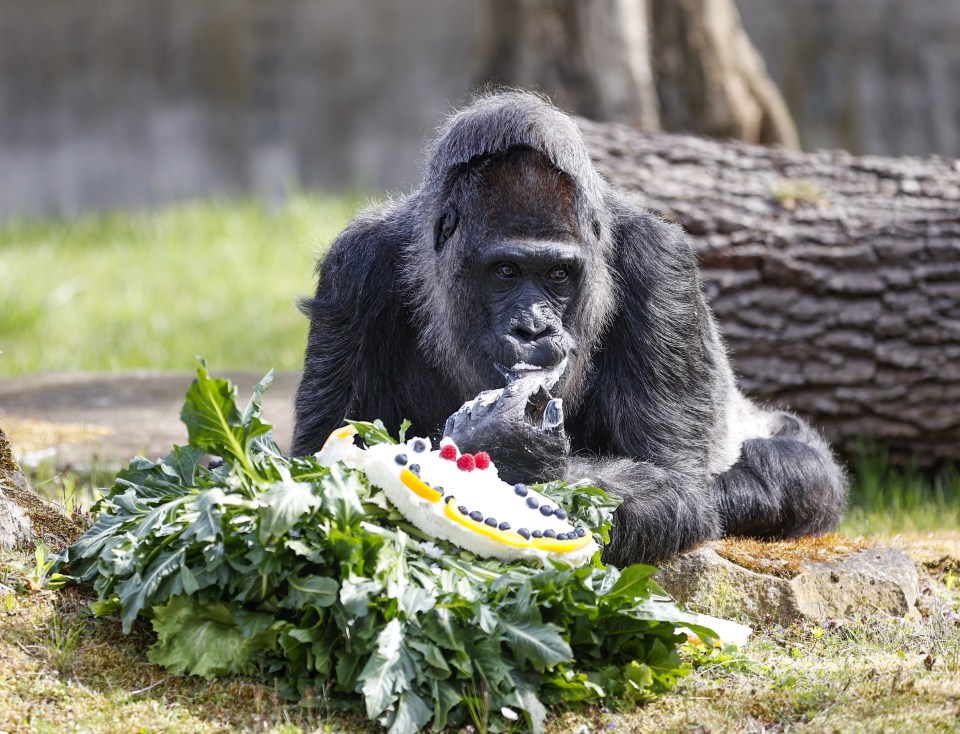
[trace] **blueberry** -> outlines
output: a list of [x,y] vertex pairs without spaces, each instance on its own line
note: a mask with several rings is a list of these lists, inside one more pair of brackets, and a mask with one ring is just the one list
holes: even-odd
[[417,453],[421,453],[426,450],[426,445],[424,441],[418,439],[412,444],[413,451]]
[[556,538],[556,533],[553,529],[548,529],[543,531],[543,537],[548,538]]
[[515,493],[519,496],[524,497],[528,494],[529,488],[525,485],[521,483],[517,483],[519,484],[514,485],[514,489]]
[[[432,488],[442,496],[444,493],[444,489],[443,487],[439,485]],[[449,498],[453,496],[452,495],[447,497],[449,501]]]
[[461,514],[466,515],[468,514],[468,510],[465,506],[462,505],[458,506],[458,509]]
[[557,540],[567,540],[568,538],[566,533],[559,533],[555,536]]
[[498,527],[498,529],[502,531],[508,530],[512,527],[511,526],[508,522],[501,522]]
[[396,463],[402,466],[407,464],[408,460],[407,456],[403,453],[396,455],[395,459]]
[[220,457],[215,457],[209,460],[207,469],[213,470],[222,467],[225,461]]
[[555,517],[559,520],[564,520],[568,517],[565,511],[559,508],[557,508],[554,513]]
[[532,509],[537,509],[539,506],[539,501],[534,497],[528,497],[526,501],[527,506]]
[[419,464],[411,464],[409,468],[410,471],[414,474],[419,477],[421,469]]
[[516,532],[522,537],[526,539],[530,539],[530,532],[528,529],[524,528],[519,528]]
[[483,520],[483,516],[481,512],[477,511],[473,511],[469,513],[470,520],[471,519],[478,522]]
[[488,517],[484,519],[484,524],[491,527],[497,527],[497,521],[492,517]]
[[[444,503],[449,503],[454,497],[453,495],[449,495],[444,498]],[[442,488],[438,486],[437,491],[438,491],[442,493]]]
[[539,530],[533,530],[531,535],[535,538],[539,538],[543,536],[543,533]]
[[582,538],[586,535],[586,531],[585,529],[581,527],[577,527],[575,531],[578,538]]
[[544,505],[539,508],[540,512],[543,516],[548,517],[553,514],[553,508],[546,505]]

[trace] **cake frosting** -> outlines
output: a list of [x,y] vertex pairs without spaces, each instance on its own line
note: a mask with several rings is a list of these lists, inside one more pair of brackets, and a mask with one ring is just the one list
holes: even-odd
[[394,506],[417,528],[432,537],[448,540],[480,556],[509,560],[521,559],[541,562],[552,559],[576,566],[585,564],[598,548],[589,528],[574,526],[557,502],[524,484],[511,485],[500,479],[494,462],[486,452],[461,453],[451,439],[444,439],[436,451],[428,438],[412,438],[400,444],[382,443],[363,449],[354,444],[355,429],[343,428],[333,433],[317,456],[320,463],[328,466],[339,461],[352,468],[363,469],[371,483],[381,488]]

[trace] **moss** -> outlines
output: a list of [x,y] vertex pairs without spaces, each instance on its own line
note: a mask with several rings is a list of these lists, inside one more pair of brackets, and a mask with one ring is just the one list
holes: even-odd
[[14,485],[23,480],[23,476],[20,468],[14,457],[11,445],[2,427],[0,427],[0,484],[7,485],[7,484]]
[[784,578],[792,578],[798,575],[806,563],[820,563],[838,560],[865,549],[874,547],[875,543],[863,538],[849,538],[833,534],[791,540],[765,541],[747,538],[726,538],[716,544],[716,552],[728,560],[748,570]]

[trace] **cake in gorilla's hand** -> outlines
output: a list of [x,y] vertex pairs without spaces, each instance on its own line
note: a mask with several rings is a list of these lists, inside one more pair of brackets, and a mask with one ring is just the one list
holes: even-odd
[[363,449],[354,444],[355,429],[343,428],[333,432],[317,456],[320,463],[329,466],[339,461],[352,468],[363,469],[371,483],[381,488],[394,506],[417,528],[432,537],[447,540],[478,555],[503,560],[531,560],[543,563],[550,558],[576,567],[585,564],[598,549],[589,528],[574,526],[557,502],[524,484],[509,484],[500,480],[495,464],[486,452],[461,453],[450,438],[443,439],[438,450],[432,450],[430,439],[414,438],[400,444],[382,443]]

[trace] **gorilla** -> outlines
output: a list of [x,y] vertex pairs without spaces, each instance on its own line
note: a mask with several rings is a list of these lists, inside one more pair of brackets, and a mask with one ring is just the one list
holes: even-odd
[[728,534],[780,539],[822,533],[836,526],[845,506],[846,478],[827,444],[814,429],[789,412],[760,409],[739,392],[717,326],[703,294],[694,251],[679,227],[654,216],[599,176],[573,120],[538,96],[518,90],[483,95],[447,120],[430,149],[422,183],[414,193],[365,210],[337,237],[320,265],[316,296],[301,305],[311,320],[303,376],[296,395],[293,453],[313,453],[345,418],[382,419],[390,428],[409,418],[415,435],[451,436],[463,451],[488,450],[506,482],[585,479],[623,498],[603,560],[616,565],[659,562],[701,542]]

